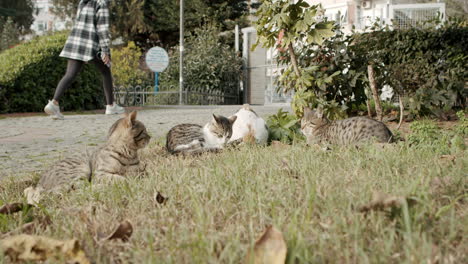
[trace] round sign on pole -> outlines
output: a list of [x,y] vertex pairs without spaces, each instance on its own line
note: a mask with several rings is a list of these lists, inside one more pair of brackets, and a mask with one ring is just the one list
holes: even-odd
[[167,67],[169,63],[169,58],[168,54],[163,48],[159,47],[153,47],[146,53],[145,60],[148,67],[150,69],[154,72],[163,72]]

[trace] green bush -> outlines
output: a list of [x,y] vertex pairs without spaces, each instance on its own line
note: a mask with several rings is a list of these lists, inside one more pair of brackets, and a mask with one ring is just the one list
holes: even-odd
[[[184,55],[184,91],[224,94],[237,94],[238,90],[238,86],[242,73],[242,59],[236,55],[233,49],[227,45],[221,43],[220,30],[213,26],[208,25],[196,30],[196,31],[186,38],[186,43]],[[170,62],[168,68],[162,73],[160,82],[162,91],[178,90],[179,82],[179,48],[178,46],[170,51]]]
[[134,42],[130,41],[127,46],[119,49],[112,49],[112,72],[115,86],[122,86],[126,87],[139,85],[143,87],[150,85],[152,85],[151,73],[143,71],[139,66],[140,58],[142,55],[141,49],[136,46]]
[[[451,109],[455,107],[466,107],[467,90],[465,86],[467,76],[466,67],[468,60],[466,49],[468,45],[468,28],[463,20],[454,19],[443,23],[430,23],[405,29],[392,29],[388,27],[375,26],[371,32],[353,35],[353,45],[349,45],[354,58],[359,61],[369,60],[364,65],[371,63],[374,67],[379,89],[386,84],[392,87],[398,95],[402,95],[405,99],[406,109],[417,115]],[[360,70],[365,72],[365,67]]]
[[[48,100],[52,98],[56,87],[66,71],[67,60],[59,56],[67,37],[67,32],[62,32],[53,35],[40,37],[0,53],[0,112],[27,112],[29,111],[38,112],[42,111]],[[100,74],[92,65],[85,65],[82,71],[60,100],[60,105],[67,110],[78,110],[102,108],[104,104],[104,96],[102,90],[102,82],[100,78]]]

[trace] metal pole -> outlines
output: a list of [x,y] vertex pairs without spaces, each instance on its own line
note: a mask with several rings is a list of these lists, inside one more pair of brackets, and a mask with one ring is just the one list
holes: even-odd
[[156,94],[158,92],[159,88],[159,73],[157,72],[155,72],[155,79],[154,94]]
[[180,55],[179,76],[179,105],[183,104],[183,56],[184,48],[184,17],[183,19],[184,13],[184,0],[180,0]]
[[239,52],[239,27],[236,23],[235,28],[235,51],[236,53]]

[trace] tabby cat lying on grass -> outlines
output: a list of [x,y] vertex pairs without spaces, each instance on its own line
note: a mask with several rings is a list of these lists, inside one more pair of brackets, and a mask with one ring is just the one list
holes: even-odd
[[58,192],[70,187],[82,180],[101,182],[106,182],[125,179],[125,173],[132,171],[142,171],[146,168],[140,161],[138,155],[138,150],[144,148],[148,143],[150,138],[143,123],[136,120],[137,112],[133,112],[118,120],[109,129],[107,142],[90,155],[84,155],[66,158],[59,161],[43,173],[36,187],[29,187],[24,191],[29,203],[33,204],[39,201],[41,192]]
[[319,143],[343,145],[358,143],[366,141],[372,141],[380,143],[389,143],[393,141],[393,136],[391,132],[384,123],[365,117],[356,117],[348,118],[343,120],[331,121],[326,118],[320,110],[312,110],[306,107],[304,110],[304,115],[301,120],[301,131],[306,136],[307,142],[310,145]]
[[223,116],[213,115],[213,119],[203,127],[197,124],[180,124],[170,129],[167,135],[166,142],[166,147],[169,153],[174,154],[198,154],[210,151],[217,151],[223,148],[232,136],[232,127],[238,116],[234,116],[227,118]]

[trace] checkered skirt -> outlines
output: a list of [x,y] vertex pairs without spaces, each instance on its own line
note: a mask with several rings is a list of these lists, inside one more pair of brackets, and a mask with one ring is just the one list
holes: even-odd
[[71,32],[60,55],[62,57],[83,61],[89,61],[95,58],[96,54],[100,51],[104,53],[110,54],[109,13],[108,5],[106,0],[81,0],[79,4],[78,10],[75,22]]

